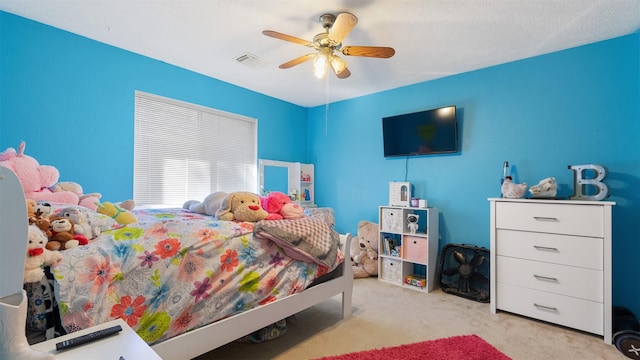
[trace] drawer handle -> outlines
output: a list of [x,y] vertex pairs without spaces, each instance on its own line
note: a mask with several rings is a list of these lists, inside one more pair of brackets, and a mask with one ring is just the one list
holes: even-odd
[[533,277],[539,280],[542,280],[554,282],[558,282],[558,280],[557,278],[544,276],[533,274]]
[[546,306],[534,303],[533,305],[537,308],[540,309],[554,312],[558,312],[557,308],[555,307]]
[[558,249],[554,247],[549,247],[533,245],[533,247],[537,250],[549,251],[558,252]]
[[535,216],[533,217],[535,220],[542,221],[550,221],[555,222],[559,221],[558,218],[552,217],[545,217]]

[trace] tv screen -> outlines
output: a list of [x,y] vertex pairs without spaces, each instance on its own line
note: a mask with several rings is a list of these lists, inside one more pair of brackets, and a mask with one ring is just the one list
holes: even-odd
[[456,111],[456,106],[448,106],[435,109],[387,117],[382,118],[384,149],[384,157],[410,156],[449,153],[454,153],[458,151]]

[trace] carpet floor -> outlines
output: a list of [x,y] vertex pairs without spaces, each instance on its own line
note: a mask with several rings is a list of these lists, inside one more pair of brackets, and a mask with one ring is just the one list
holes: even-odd
[[510,358],[500,352],[477,335],[465,335],[420,342],[416,343],[378,349],[356,352],[342,355],[323,357],[316,360],[391,360],[395,359],[410,360],[424,360],[428,359],[447,360],[510,360]]
[[604,343],[602,337],[503,312],[491,315],[488,303],[481,303],[469,300],[437,290],[428,294],[402,288],[379,281],[375,278],[354,280],[353,301],[353,315],[347,320],[341,319],[341,304],[338,296],[299,313],[287,320],[288,331],[282,337],[260,343],[231,343],[197,358],[199,360],[294,360],[313,359],[336,355],[464,335],[475,334],[509,357],[515,360],[551,360],[586,359],[623,360],[627,358],[612,345]]

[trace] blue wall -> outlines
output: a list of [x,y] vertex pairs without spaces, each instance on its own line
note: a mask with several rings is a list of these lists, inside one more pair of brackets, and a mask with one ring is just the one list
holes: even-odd
[[[637,34],[341,102],[307,109],[12,15],[0,11],[0,150],[17,146],[22,139],[27,143],[26,152],[43,163],[57,166],[62,179],[81,183],[87,192],[99,191],[106,200],[117,201],[132,197],[133,103],[135,89],[257,118],[259,125],[259,157],[269,159],[315,163],[316,203],[335,208],[339,232],[355,232],[358,220],[377,220],[377,207],[388,202],[388,181],[405,181],[413,182],[416,194],[440,210],[441,247],[446,243],[467,243],[489,246],[489,207],[487,198],[498,196],[502,162],[507,159],[513,167],[516,182],[533,184],[546,177],[555,176],[560,184],[560,196],[572,194],[572,173],[566,165],[601,164],[608,168],[607,180],[614,206],[614,304],[629,307],[640,317],[640,203],[640,35]],[[394,159],[382,158],[381,117],[453,104],[458,107],[461,151],[457,154]]]
[[[388,203],[388,181],[406,181],[414,183],[416,196],[428,199],[429,205],[440,209],[441,248],[445,243],[468,243],[489,247],[489,205],[487,198],[500,196],[500,181],[503,161],[508,160],[512,167],[515,182],[533,184],[552,175],[559,181],[559,196],[570,196],[573,192],[573,173],[567,165],[600,164],[609,169],[605,182],[610,188],[610,200],[618,203],[613,209],[613,252],[614,304],[628,306],[640,317],[640,145],[640,34],[633,35],[393,90],[329,105],[328,114],[324,105],[311,109],[309,118],[310,142],[310,161],[315,164],[317,197],[322,205],[335,207],[340,231],[356,231],[356,223],[362,219],[377,221],[377,207]],[[381,117],[444,106],[457,105],[462,150],[457,154],[406,158],[384,159],[383,152]]]
[[[138,90],[247,116],[258,119],[259,158],[306,162],[306,154],[297,150],[306,147],[307,139],[298,135],[307,132],[306,123],[307,109],[173,66],[0,11],[0,150],[17,146],[22,139],[26,142],[25,153],[34,157],[42,164],[56,165],[61,174],[60,181],[74,181],[84,186],[85,192],[101,192],[104,200],[117,201],[131,198],[133,191],[133,134],[134,92]],[[240,139],[237,146],[243,146]]]

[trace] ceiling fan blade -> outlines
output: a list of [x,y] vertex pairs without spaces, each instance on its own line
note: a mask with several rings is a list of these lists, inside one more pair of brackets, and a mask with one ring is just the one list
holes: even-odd
[[345,68],[343,71],[336,75],[339,79],[343,79],[348,78],[351,74],[351,73],[348,68]]
[[356,25],[358,21],[357,17],[355,15],[345,12],[344,12],[337,15],[336,19],[329,31],[329,38],[337,43],[341,43]]
[[297,65],[309,60],[316,56],[316,54],[312,53],[311,54],[307,54],[294,59],[280,65],[279,68],[281,69],[285,69],[290,68]]
[[395,53],[395,49],[389,47],[363,46],[347,46],[342,48],[341,52],[345,55],[350,56],[359,56],[381,58],[388,58],[392,57]]
[[265,30],[261,32],[264,34],[264,35],[283,40],[295,43],[309,47],[313,47],[313,43],[309,42],[309,41],[285,34],[270,30]]

